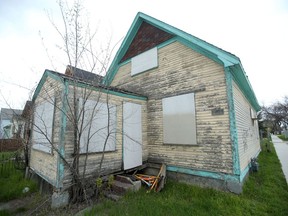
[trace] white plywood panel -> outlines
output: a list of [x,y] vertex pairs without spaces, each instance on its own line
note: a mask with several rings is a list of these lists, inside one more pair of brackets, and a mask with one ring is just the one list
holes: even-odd
[[165,98],[162,100],[163,116],[163,136],[164,143],[169,144],[196,144],[196,127],[195,108],[194,93],[187,94],[176,96]]
[[132,58],[131,61],[131,76],[135,75],[139,73],[143,72],[156,67],[158,66],[158,60],[157,51],[157,47],[154,48],[149,50]]
[[36,149],[49,153],[51,153],[52,149],[51,147],[52,139],[53,124],[54,114],[54,98],[52,98],[50,102],[48,100],[36,105],[34,115],[33,136],[33,148]]
[[[116,106],[98,101],[92,100],[87,100],[84,106],[80,107],[84,109],[84,119],[81,117],[79,124],[79,129],[82,124],[82,134],[80,140],[80,153],[90,152],[94,152],[111,151],[115,150],[116,146],[116,115],[117,117],[116,110]],[[80,104],[83,104],[83,100],[80,98]]]
[[142,165],[142,122],[141,105],[127,102],[123,104],[123,158],[124,170],[125,170],[136,167]]

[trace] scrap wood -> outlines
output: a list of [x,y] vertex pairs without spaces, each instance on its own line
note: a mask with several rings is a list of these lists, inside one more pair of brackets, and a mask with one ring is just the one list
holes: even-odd
[[164,188],[164,186],[166,179],[166,166],[167,165],[163,164],[162,165],[156,179],[150,189],[150,191],[154,189],[157,193],[158,192],[162,189]]
[[150,189],[149,191],[153,190],[157,192],[164,188],[164,185],[166,181],[166,166],[167,165],[163,164],[162,165],[159,172],[157,176],[148,175],[142,174],[138,174],[134,173],[133,176],[137,179],[141,180],[141,182],[145,183]]
[[149,188],[152,184],[153,184],[157,177],[156,176],[152,176],[141,174],[135,174],[134,176],[135,178],[140,180],[144,183],[148,185]]
[[164,164],[162,164],[162,170],[160,170],[159,174],[160,179],[159,179],[157,187],[155,189],[156,192],[158,192],[162,190],[163,189],[166,182],[166,165]]

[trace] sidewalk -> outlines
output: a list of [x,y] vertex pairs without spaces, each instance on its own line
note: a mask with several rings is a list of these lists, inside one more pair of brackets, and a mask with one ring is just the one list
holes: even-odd
[[287,142],[282,141],[281,139],[274,135],[271,135],[272,141],[274,145],[276,152],[281,163],[283,172],[285,176],[287,184],[288,184],[288,146]]

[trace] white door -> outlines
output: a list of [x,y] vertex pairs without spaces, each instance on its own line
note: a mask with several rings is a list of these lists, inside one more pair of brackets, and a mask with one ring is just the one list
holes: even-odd
[[133,103],[127,102],[123,104],[123,160],[124,170],[130,169],[138,166],[142,165],[142,122],[141,105]]

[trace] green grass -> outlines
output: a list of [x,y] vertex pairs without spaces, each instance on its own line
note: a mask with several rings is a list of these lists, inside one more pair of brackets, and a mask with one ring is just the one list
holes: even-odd
[[278,135],[278,137],[284,141],[288,141],[288,138],[285,137],[285,135]]
[[159,193],[148,193],[143,189],[136,193],[129,193],[118,202],[114,202],[106,200],[95,206],[91,211],[84,215],[176,215],[252,215],[284,215],[288,215],[288,188],[278,159],[273,146],[270,141],[266,139],[262,143],[262,152],[260,153],[258,161],[260,165],[259,171],[250,175],[244,186],[242,195],[237,195],[230,193],[178,183],[173,181],[168,181],[163,191]]
[[[0,183],[0,202],[5,202],[13,199],[22,197],[27,195],[37,190],[37,186],[36,182],[29,180],[24,178],[24,171],[15,169],[14,165],[13,167],[13,162],[3,165],[3,161],[8,160],[13,156],[13,153],[1,152],[0,155],[0,164],[1,168]],[[25,187],[29,187],[29,191],[28,193],[24,193],[22,192]]]

